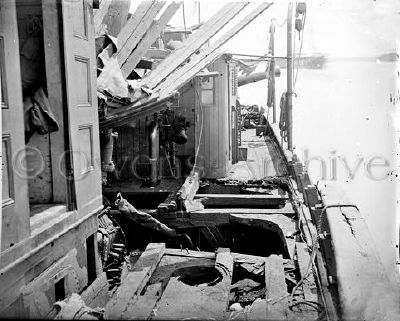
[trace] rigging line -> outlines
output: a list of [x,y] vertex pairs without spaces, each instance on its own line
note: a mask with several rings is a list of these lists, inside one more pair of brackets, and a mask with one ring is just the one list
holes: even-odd
[[204,115],[203,108],[200,95],[199,94],[196,85],[194,88],[199,101],[199,103],[201,114],[201,124],[199,136],[199,140],[197,148],[195,155],[195,160],[193,168],[191,172],[191,174],[193,173],[197,165],[197,162],[199,150],[201,142],[204,122]]
[[185,10],[185,4],[183,1],[182,5],[182,9],[183,19],[185,34],[185,40],[187,37],[187,30],[186,25]]
[[294,85],[293,87],[295,88],[297,80],[298,73],[299,69],[300,59],[302,50],[304,35],[304,30],[306,18],[306,13],[305,11],[304,16],[302,22],[302,28],[301,39],[299,52],[298,57],[297,64],[297,68],[295,76]]

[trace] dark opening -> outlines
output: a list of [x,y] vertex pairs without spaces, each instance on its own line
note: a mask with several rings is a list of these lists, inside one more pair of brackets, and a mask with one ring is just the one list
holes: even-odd
[[65,278],[61,278],[60,280],[56,282],[54,286],[55,288],[55,297],[56,301],[61,301],[65,299],[66,298],[65,287]]
[[[266,257],[273,254],[282,255],[284,259],[290,259],[285,240],[282,232],[271,230],[258,226],[248,226],[243,224],[231,223],[232,224],[221,225],[210,227],[199,227],[181,228],[177,229],[178,234],[185,234],[189,236],[193,244],[195,249],[197,248],[202,251],[213,251],[219,247],[228,247],[232,252]],[[173,248],[190,248],[189,244],[184,237],[171,239],[153,230],[140,226],[125,218],[115,216],[116,219],[125,233],[128,251],[132,251],[137,249],[144,250],[148,243],[154,242],[155,243],[162,242],[166,243],[166,247]]]
[[90,285],[96,278],[96,266],[95,245],[95,234],[91,234],[86,240],[87,260],[88,285]]
[[190,267],[186,267],[178,269],[173,272],[172,277],[178,277],[178,280],[186,284],[191,286],[195,286],[203,284],[207,284],[207,286],[212,286],[218,283],[222,280],[222,275],[215,267],[205,266],[192,266]]

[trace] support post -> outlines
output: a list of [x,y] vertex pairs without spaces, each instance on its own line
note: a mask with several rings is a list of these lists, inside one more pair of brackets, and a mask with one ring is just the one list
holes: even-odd
[[292,101],[293,93],[293,22],[292,24],[293,16],[293,4],[291,1],[288,8],[287,27],[287,95],[287,110],[288,130],[287,134],[288,148],[291,152],[293,149],[293,145],[292,134],[293,124],[292,109],[293,105]]

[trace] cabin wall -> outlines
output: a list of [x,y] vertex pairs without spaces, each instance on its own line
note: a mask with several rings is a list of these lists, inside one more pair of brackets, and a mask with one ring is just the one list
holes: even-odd
[[116,179],[119,181],[131,181],[137,179],[141,179],[149,176],[150,172],[149,163],[149,116],[144,116],[134,120],[128,125],[117,127],[112,130],[118,134],[118,137],[114,143],[113,158],[115,164],[117,176]]
[[[229,151],[230,141],[230,129],[229,125],[230,121],[229,106],[229,91],[228,66],[224,56],[223,56],[208,67],[209,71],[216,71],[220,74],[214,78],[214,105],[203,105],[196,109],[196,134],[196,145],[200,144],[198,159],[197,161],[202,170],[205,177],[214,178],[226,177],[231,163],[231,156]],[[201,80],[199,76],[196,80],[200,93],[202,89]],[[201,130],[201,124],[203,124],[203,129]],[[199,99],[196,94],[196,99]]]
[[195,153],[195,131],[197,126],[195,117],[196,105],[197,102],[196,97],[195,89],[196,83],[194,79],[180,89],[179,103],[180,109],[180,113],[187,119],[185,120],[191,124],[186,130],[186,134],[188,138],[186,143],[182,145],[176,145],[177,152],[177,156],[180,156],[182,160],[186,160],[189,157],[194,157]]

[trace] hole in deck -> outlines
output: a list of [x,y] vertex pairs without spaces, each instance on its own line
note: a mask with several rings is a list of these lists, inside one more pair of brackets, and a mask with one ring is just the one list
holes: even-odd
[[222,275],[216,268],[204,266],[202,267],[194,266],[190,266],[192,267],[187,267],[178,269],[173,272],[172,277],[177,277],[179,281],[180,281],[190,286],[197,286],[201,285],[212,286],[218,283],[222,280]]

